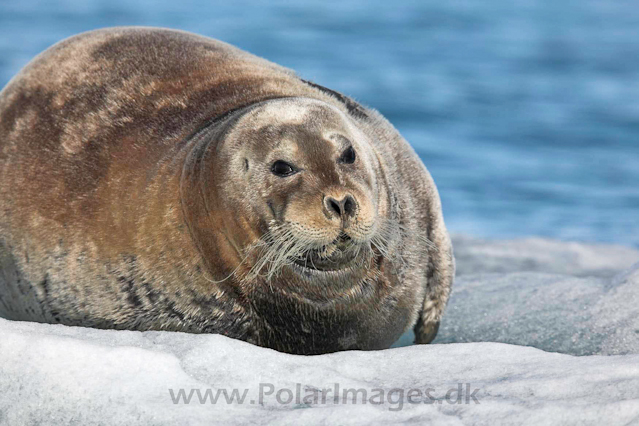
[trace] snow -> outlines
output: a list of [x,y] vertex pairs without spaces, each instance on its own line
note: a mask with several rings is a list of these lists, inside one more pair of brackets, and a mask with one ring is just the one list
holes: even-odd
[[[626,424],[639,422],[639,264],[639,251],[611,246],[589,246],[540,240],[492,242],[455,237],[460,272],[436,344],[367,352],[354,351],[311,357],[289,355],[215,335],[101,330],[0,320],[0,424],[246,424],[385,424],[403,423],[455,425],[464,424]],[[201,403],[198,397],[234,390],[247,395],[244,403],[226,403],[222,394],[214,405],[210,398]],[[343,398],[345,389],[361,389],[354,403],[352,391],[345,400],[333,401],[336,383]],[[366,391],[367,403],[362,403],[361,394]],[[192,392],[188,405],[182,398]],[[423,397],[426,389],[434,399]],[[444,397],[451,388],[451,398]]]
[[[53,424],[193,424],[214,422],[223,424],[270,423],[300,424],[322,422],[329,424],[372,424],[433,421],[439,424],[494,424],[498,423],[547,424],[596,424],[595,419],[606,419],[609,423],[623,424],[639,418],[639,355],[575,357],[501,343],[481,343],[417,346],[373,352],[346,352],[314,357],[292,356],[214,335],[190,335],[181,333],[109,331],[14,322],[0,320],[1,341],[0,346],[0,412],[6,424],[48,423]],[[337,382],[341,388],[382,389],[434,389],[431,395],[441,397],[460,382],[464,393],[467,382],[479,404],[463,395],[462,403],[403,404],[386,402],[382,405],[354,403],[333,403],[331,393],[324,404],[280,403],[274,395],[283,388],[294,392],[297,384],[332,390]],[[202,395],[208,389],[249,389],[246,404],[200,403],[196,396],[188,403],[174,404],[169,389],[201,390]],[[262,405],[258,404],[260,383],[273,385],[273,394],[264,396]],[[390,401],[398,401],[396,391]]]

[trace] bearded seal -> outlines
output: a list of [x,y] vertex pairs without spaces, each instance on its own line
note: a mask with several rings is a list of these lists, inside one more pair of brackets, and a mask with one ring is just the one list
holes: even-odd
[[443,221],[439,196],[431,176],[407,142],[380,114],[335,91],[301,79],[294,72],[219,41],[180,31],[153,28],[127,27],[92,31],[64,40],[36,57],[0,93],[0,311],[5,318],[101,328],[217,333],[281,351],[299,354],[316,354],[351,349],[371,350],[389,347],[404,332],[414,325],[417,343],[429,343],[434,337],[452,286],[454,267],[451,243]]

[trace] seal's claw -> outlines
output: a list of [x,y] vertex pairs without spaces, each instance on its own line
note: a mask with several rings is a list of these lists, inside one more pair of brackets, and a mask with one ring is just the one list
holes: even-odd
[[427,344],[432,342],[435,338],[438,332],[440,321],[433,321],[425,323],[420,319],[417,323],[414,328],[415,336],[414,344]]

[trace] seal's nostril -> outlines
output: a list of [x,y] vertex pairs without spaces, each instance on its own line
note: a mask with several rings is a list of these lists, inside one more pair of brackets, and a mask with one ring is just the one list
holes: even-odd
[[339,201],[332,197],[325,197],[324,204],[326,208],[331,215],[344,220],[355,215],[357,204],[353,196],[347,195]]
[[356,203],[354,199],[351,195],[347,195],[344,200],[343,202],[343,206],[344,214],[347,216],[351,216],[353,215],[355,211]]
[[341,217],[342,213],[342,209],[340,203],[332,197],[327,197],[325,202],[326,206],[329,211],[330,212],[335,214],[339,217]]

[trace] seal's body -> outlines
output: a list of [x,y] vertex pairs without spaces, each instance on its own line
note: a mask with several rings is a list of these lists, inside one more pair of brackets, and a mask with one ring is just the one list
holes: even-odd
[[416,323],[417,343],[428,343],[435,336],[455,272],[451,247],[441,214],[439,198],[432,179],[412,149],[382,116],[338,93],[298,78],[293,72],[218,41],[183,32],[148,28],[115,28],[82,34],[57,44],[34,59],[0,93],[0,314],[7,318],[103,328],[219,333],[286,352],[312,354],[348,349],[388,348],[405,330]]

